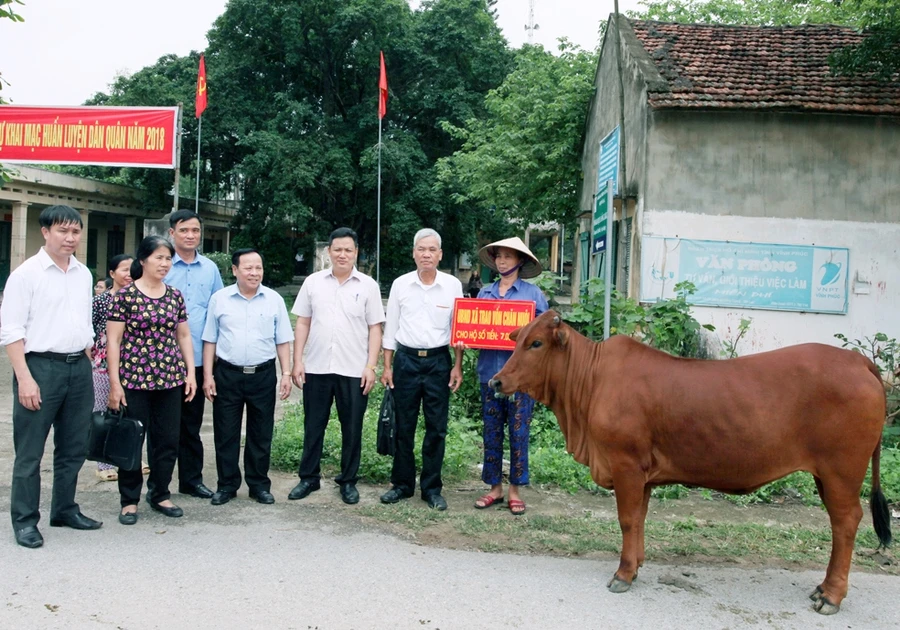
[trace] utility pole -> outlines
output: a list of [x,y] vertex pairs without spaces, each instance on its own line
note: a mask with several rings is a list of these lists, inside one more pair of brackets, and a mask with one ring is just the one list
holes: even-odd
[[533,46],[534,42],[534,31],[539,29],[539,25],[535,24],[534,20],[534,16],[535,0],[529,0],[529,11],[528,22],[525,26],[525,29],[528,33],[528,44]]

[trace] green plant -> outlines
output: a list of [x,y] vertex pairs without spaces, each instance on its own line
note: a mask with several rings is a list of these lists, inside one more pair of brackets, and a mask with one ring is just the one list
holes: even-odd
[[[571,311],[563,314],[563,319],[584,335],[596,341],[602,340],[604,325],[604,307],[605,285],[603,279],[593,278],[583,285],[582,293],[577,303],[573,304]],[[634,336],[638,331],[646,315],[644,308],[632,299],[623,296],[614,288],[610,296],[610,333]]]
[[216,264],[222,277],[223,282],[226,286],[235,282],[235,279],[232,270],[231,254],[224,252],[212,252],[208,253],[204,253],[204,255]]
[[538,287],[546,297],[550,300],[557,294],[558,288],[559,276],[549,271],[544,271],[534,278],[527,280],[531,283]]
[[900,376],[900,343],[896,338],[892,338],[883,333],[879,332],[873,336],[860,339],[848,339],[845,335],[838,333],[833,335],[842,342],[842,347],[850,349],[867,357],[874,362],[881,374],[885,387],[887,402],[887,411],[886,420],[883,436],[883,445],[888,446],[897,446],[900,442],[900,425],[897,420],[900,415],[900,384],[898,380]]
[[688,297],[696,292],[696,285],[687,281],[683,281],[675,285],[675,298],[658,301],[647,308],[644,331],[644,339],[649,345],[674,355],[685,357],[697,357],[700,353],[700,329],[704,328],[713,332],[716,328],[710,324],[701,325],[691,314]]
[[737,346],[748,330],[752,319],[741,318],[737,334],[734,340],[727,339],[723,340],[723,349],[721,352],[723,358],[728,359],[734,358],[738,356],[737,351]]

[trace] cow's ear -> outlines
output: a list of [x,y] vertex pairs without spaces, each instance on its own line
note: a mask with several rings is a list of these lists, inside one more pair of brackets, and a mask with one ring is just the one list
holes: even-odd
[[522,329],[523,328],[517,328],[510,333],[509,337],[512,341],[516,341],[519,333]]
[[569,337],[569,333],[568,329],[562,328],[556,331],[557,338],[559,342],[560,346],[565,347],[567,344]]

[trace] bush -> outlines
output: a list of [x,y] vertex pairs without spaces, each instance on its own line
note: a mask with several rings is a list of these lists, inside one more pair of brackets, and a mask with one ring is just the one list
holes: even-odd
[[227,286],[234,283],[235,279],[232,271],[231,254],[224,252],[212,252],[208,253],[204,253],[204,255],[216,264],[221,274],[224,285]]

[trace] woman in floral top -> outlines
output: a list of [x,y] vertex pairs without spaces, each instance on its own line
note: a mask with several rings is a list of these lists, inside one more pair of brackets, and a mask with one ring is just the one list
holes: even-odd
[[[192,400],[196,392],[196,385],[191,338],[184,301],[180,292],[164,283],[164,278],[171,268],[174,249],[165,238],[150,235],[142,240],[131,268],[132,284],[114,296],[107,321],[107,358],[110,382],[109,407],[117,411],[121,405],[127,406],[130,417],[140,420],[147,426],[150,473],[148,480],[148,502],[152,509],[170,517],[180,517],[184,512],[170,501],[169,486],[176,461],[179,442],[181,399]],[[143,478],[140,470],[127,471],[121,470],[118,481],[121,499],[120,524],[129,525],[136,523]]]
[[[92,309],[92,320],[95,342],[92,351],[93,363],[94,411],[104,411],[107,406],[110,387],[107,370],[106,349],[106,327],[108,312],[114,295],[131,282],[130,269],[134,257],[126,254],[121,254],[111,258],[107,267],[112,283],[111,288],[100,293],[93,298]],[[103,481],[116,481],[117,473],[114,466],[102,462],[98,462],[97,476]]]

